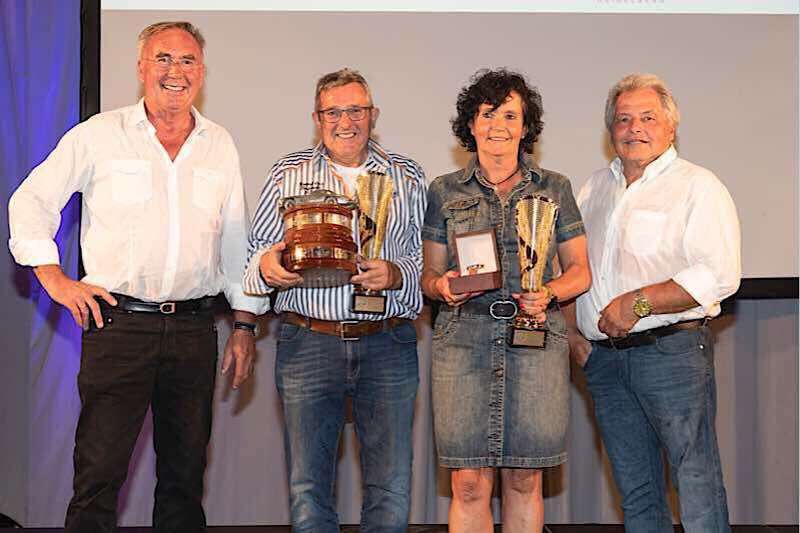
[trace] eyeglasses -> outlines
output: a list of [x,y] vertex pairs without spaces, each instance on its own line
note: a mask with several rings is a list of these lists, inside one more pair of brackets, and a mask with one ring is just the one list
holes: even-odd
[[352,121],[358,121],[362,120],[366,117],[367,111],[373,109],[373,106],[355,106],[342,109],[338,108],[330,108],[317,111],[324,121],[330,123],[336,123],[340,120],[343,113],[347,114],[348,118]]
[[201,64],[198,60],[190,57],[184,57],[176,59],[169,55],[161,55],[153,59],[145,59],[145,60],[156,64],[157,71],[168,71],[175,63],[182,72],[192,72],[198,68]]

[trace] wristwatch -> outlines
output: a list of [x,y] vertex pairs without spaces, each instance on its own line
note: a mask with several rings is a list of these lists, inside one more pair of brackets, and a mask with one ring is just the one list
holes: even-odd
[[653,309],[652,305],[649,301],[645,296],[641,289],[637,289],[634,294],[634,299],[632,309],[635,315],[639,318],[644,318],[651,315]]
[[255,323],[251,323],[242,321],[234,321],[233,328],[247,331],[254,336],[258,335],[256,334],[257,326]]
[[556,300],[557,302],[557,297],[553,290],[551,289],[549,285],[543,285],[541,290],[546,293],[550,301]]

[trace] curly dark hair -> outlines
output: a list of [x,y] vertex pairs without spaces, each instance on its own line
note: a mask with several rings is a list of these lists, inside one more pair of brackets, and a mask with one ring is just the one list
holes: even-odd
[[475,118],[481,104],[488,103],[495,109],[503,104],[512,91],[518,92],[522,100],[523,120],[527,132],[520,142],[518,155],[522,156],[523,151],[529,154],[533,152],[533,146],[542,130],[544,124],[541,119],[543,112],[541,96],[536,88],[529,86],[522,74],[502,68],[497,70],[481,69],[473,75],[468,86],[462,89],[457,100],[457,116],[451,120],[452,130],[466,150],[473,152],[477,151],[476,141],[470,130],[470,125]]

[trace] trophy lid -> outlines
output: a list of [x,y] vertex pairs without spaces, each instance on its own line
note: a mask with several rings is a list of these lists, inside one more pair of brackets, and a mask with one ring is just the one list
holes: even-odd
[[280,211],[284,211],[290,209],[298,205],[310,205],[319,204],[336,205],[350,209],[354,209],[358,207],[358,202],[357,198],[351,198],[326,189],[318,189],[303,195],[291,196],[280,199],[279,204]]

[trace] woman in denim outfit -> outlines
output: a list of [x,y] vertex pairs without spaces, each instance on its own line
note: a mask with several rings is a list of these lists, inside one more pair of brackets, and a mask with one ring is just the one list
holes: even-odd
[[[466,168],[437,178],[430,187],[423,234],[424,248],[423,290],[428,297],[444,302],[438,314],[433,335],[432,378],[434,423],[440,464],[451,469],[452,502],[448,522],[451,532],[492,532],[493,522],[490,505],[495,468],[499,468],[503,499],[504,532],[541,531],[543,526],[542,468],[558,465],[566,461],[565,436],[568,419],[569,362],[565,322],[556,302],[566,301],[587,290],[591,282],[583,225],[568,180],[558,173],[538,168],[525,160],[543,127],[541,95],[519,74],[504,70],[481,70],[460,93],[452,129],[464,147],[476,154]],[[559,210],[541,292],[521,293],[515,213],[516,203],[527,194],[544,195],[558,203]],[[452,294],[448,279],[458,276],[453,236],[457,234],[494,227],[503,282],[499,289],[477,293]],[[509,320],[492,317],[491,304],[510,299],[522,310],[534,316],[549,329],[545,348],[513,348],[506,342]],[[562,272],[560,276],[553,275],[553,259],[557,254]]]

